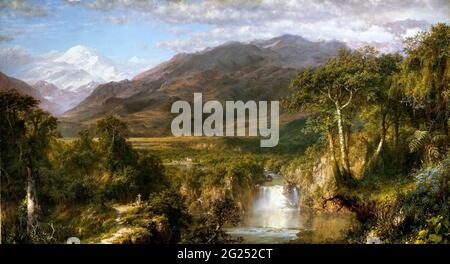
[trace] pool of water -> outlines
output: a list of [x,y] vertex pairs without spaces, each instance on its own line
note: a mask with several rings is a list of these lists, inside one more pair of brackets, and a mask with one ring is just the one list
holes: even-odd
[[348,229],[355,225],[356,222],[351,214],[343,213],[328,213],[305,209],[300,209],[299,205],[300,195],[300,191],[295,187],[287,187],[280,175],[273,174],[269,177],[273,180],[259,187],[253,202],[240,225],[236,227],[226,228],[226,232],[234,237],[242,237],[245,243],[288,243],[292,241],[300,243],[333,243],[342,241],[343,236]]

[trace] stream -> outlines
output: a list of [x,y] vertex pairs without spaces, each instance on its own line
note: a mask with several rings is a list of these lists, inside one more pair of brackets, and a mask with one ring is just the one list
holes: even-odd
[[236,227],[227,228],[226,232],[234,237],[242,237],[245,243],[288,243],[293,240],[299,243],[322,243],[338,241],[342,236],[345,230],[349,229],[353,223],[353,218],[350,214],[338,213],[327,213],[304,209],[300,209],[299,203],[301,193],[297,187],[286,188],[283,182],[282,176],[268,171],[266,176],[273,179],[258,187],[258,191],[249,209],[240,225]]

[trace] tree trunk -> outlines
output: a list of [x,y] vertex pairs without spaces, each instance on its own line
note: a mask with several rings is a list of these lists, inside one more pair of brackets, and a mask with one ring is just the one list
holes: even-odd
[[374,160],[378,158],[381,152],[382,148],[384,144],[385,138],[384,134],[380,139],[379,143],[373,157]]
[[341,109],[339,105],[336,105],[336,111],[338,122],[338,130],[340,147],[342,164],[344,171],[345,174],[348,175],[350,174],[350,170],[348,154],[347,150],[346,150],[344,133],[342,117]]
[[27,166],[27,219],[27,232],[30,233],[35,225],[35,211],[37,207],[36,200],[35,185],[35,181],[32,168],[31,166]]
[[334,140],[331,128],[330,126],[327,131],[327,137],[329,142],[329,146],[332,160],[336,170],[339,175],[337,176],[340,176],[340,170],[338,162],[336,158],[334,143]]
[[351,127],[352,126],[348,125],[343,126],[345,127],[345,148],[347,153],[350,153],[349,149],[350,141],[350,131]]
[[381,127],[382,127],[381,136],[379,143],[373,157],[373,159],[379,158],[378,157],[380,154],[384,144],[386,136],[387,129],[386,128],[386,114],[383,114],[382,118]]
[[399,119],[398,114],[396,114],[394,120],[394,129],[393,134],[394,148],[396,152],[398,150],[399,138]]

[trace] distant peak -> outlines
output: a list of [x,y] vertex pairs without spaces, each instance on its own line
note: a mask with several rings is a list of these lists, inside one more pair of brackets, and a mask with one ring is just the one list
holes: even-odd
[[80,54],[95,55],[96,53],[97,52],[93,49],[82,45],[77,45],[72,47],[65,52],[65,54]]
[[72,47],[67,51],[71,51],[72,49],[72,51],[83,50],[90,50],[92,49],[85,46],[81,45],[76,45]]
[[219,47],[222,46],[230,46],[237,45],[241,45],[244,43],[237,41],[228,41],[226,42],[221,45],[219,45]]
[[274,38],[273,39],[289,41],[298,41],[309,42],[311,41],[303,37],[298,35],[288,34],[284,34]]
[[284,34],[277,37],[280,38],[293,38],[297,39],[299,38],[303,39],[303,37],[297,35],[289,34]]

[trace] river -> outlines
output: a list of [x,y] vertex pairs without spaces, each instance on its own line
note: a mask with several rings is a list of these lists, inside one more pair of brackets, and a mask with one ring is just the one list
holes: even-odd
[[235,237],[242,237],[245,243],[288,243],[292,241],[300,243],[313,243],[342,242],[344,232],[354,224],[354,220],[352,215],[345,213],[330,213],[320,212],[309,209],[300,209],[299,203],[300,199],[300,190],[296,187],[286,188],[281,175],[269,172],[268,175],[272,180],[267,182],[263,185],[258,187],[258,191],[248,210],[239,226],[226,229],[227,233]]

